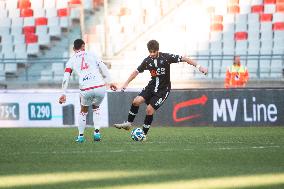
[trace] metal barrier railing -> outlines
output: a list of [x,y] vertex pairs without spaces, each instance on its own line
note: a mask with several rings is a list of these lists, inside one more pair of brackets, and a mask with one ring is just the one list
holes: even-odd
[[[12,80],[29,81],[40,80],[46,76],[45,81],[52,80],[60,82],[63,74],[62,71],[60,72],[51,69],[51,64],[58,64],[59,70],[64,70],[64,67],[69,58],[30,58],[28,59],[2,59],[0,62],[0,79],[2,72],[2,76],[7,77],[3,80]],[[283,79],[284,75],[284,54],[275,54],[271,55],[239,55],[241,58],[241,63],[245,66],[247,66],[249,72],[252,78],[258,79],[273,78],[278,78]],[[224,66],[224,62],[227,62],[227,67],[232,64],[234,55],[199,55],[197,56],[189,56],[196,60],[201,64],[208,67],[209,71],[209,79],[217,79],[223,77],[226,71],[226,67]],[[10,64],[17,64],[18,69],[13,72],[6,71],[6,67]],[[45,70],[44,75],[41,71]],[[228,62],[232,61],[229,65],[228,63]],[[77,80],[74,77],[73,80]]]

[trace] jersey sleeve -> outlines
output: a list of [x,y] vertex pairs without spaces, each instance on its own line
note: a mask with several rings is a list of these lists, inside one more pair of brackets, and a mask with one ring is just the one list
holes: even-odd
[[68,59],[70,60],[66,63],[66,65],[65,69],[62,83],[62,87],[63,93],[66,93],[66,90],[68,86],[69,82],[70,76],[73,70],[73,66],[72,59]]
[[178,63],[182,61],[182,56],[173,54],[166,53],[167,58],[169,63],[171,64],[172,63]]
[[106,65],[104,64],[102,60],[97,60],[97,65],[98,65],[100,70],[105,82],[108,84],[111,83],[111,79],[112,80]]
[[147,71],[147,62],[145,58],[142,63],[138,66],[137,70],[139,73],[143,73],[146,69]]

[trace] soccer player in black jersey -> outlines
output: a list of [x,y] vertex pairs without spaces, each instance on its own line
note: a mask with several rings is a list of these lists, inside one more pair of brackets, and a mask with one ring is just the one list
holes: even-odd
[[148,51],[150,53],[148,57],[144,59],[140,66],[132,73],[122,87],[122,91],[124,91],[132,80],[135,79],[138,74],[143,72],[148,69],[151,75],[151,79],[148,84],[134,99],[131,106],[128,116],[128,121],[120,124],[114,124],[115,128],[129,130],[141,104],[145,102],[147,105],[146,110],[146,114],[143,126],[143,130],[146,136],[153,120],[153,115],[158,108],[162,105],[167,98],[171,89],[170,72],[170,63],[186,62],[191,65],[197,68],[201,72],[206,75],[208,71],[208,69],[199,65],[193,60],[187,57],[166,53],[159,52],[159,43],[155,40],[150,40],[147,44]]

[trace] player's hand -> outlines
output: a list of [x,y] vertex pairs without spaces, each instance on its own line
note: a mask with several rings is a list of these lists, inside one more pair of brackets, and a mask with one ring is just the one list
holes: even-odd
[[66,102],[66,95],[61,95],[59,99],[59,103],[62,104]]
[[123,85],[121,88],[121,92],[124,92],[126,90],[127,86],[128,85]]
[[209,74],[208,73],[208,69],[206,67],[202,67],[202,65],[199,69],[199,71],[205,75]]
[[112,91],[116,91],[117,89],[117,88],[116,84],[112,83],[110,83],[110,88]]

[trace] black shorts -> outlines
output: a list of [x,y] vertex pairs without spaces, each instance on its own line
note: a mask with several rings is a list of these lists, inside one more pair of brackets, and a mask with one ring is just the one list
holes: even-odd
[[156,93],[155,91],[155,87],[150,86],[146,86],[139,94],[138,96],[142,96],[145,100],[145,102],[147,105],[150,104],[156,110],[162,105],[167,98],[170,92],[170,87],[165,88],[163,89],[159,89]]

